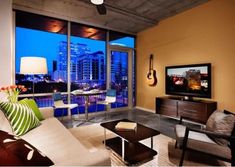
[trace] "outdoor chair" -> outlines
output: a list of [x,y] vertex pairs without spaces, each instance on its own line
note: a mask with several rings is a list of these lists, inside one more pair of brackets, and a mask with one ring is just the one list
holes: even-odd
[[[110,111],[111,109],[111,104],[116,102],[116,90],[114,89],[108,89],[106,93],[106,96],[104,101],[97,101],[96,107],[96,111],[98,111],[98,104],[101,104],[106,106],[106,112]],[[105,112],[105,116],[106,118],[106,114]]]
[[[79,114],[78,109],[78,104],[66,104],[64,103],[60,92],[55,92],[55,94],[54,92],[52,96],[54,103],[54,109],[61,109],[63,110],[62,115],[63,117],[64,115],[64,110],[68,110],[68,116],[69,115],[70,115],[71,115],[72,118],[71,109],[72,111],[72,109],[77,108],[77,111]],[[71,113],[69,114],[69,112]]]

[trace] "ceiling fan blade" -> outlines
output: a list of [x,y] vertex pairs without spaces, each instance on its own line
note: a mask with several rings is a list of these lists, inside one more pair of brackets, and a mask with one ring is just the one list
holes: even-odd
[[106,13],[106,8],[104,4],[100,4],[102,5],[96,5],[97,10],[100,15],[106,15],[107,11]]

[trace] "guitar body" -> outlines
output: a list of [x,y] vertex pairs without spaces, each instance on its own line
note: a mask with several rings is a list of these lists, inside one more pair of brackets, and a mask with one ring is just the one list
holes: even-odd
[[149,86],[154,86],[158,83],[157,82],[156,70],[150,70],[147,75],[147,82]]
[[147,75],[147,82],[149,86],[154,86],[158,83],[157,82],[156,70],[153,69],[153,54],[151,54],[149,60],[149,71]]

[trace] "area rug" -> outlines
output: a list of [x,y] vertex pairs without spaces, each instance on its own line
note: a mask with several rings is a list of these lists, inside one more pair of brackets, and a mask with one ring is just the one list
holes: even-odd
[[[137,165],[140,166],[178,166],[181,155],[181,149],[175,149],[174,144],[175,144],[175,140],[171,138],[161,134],[160,135],[153,137],[153,147],[158,153],[152,160]],[[72,134],[91,152],[95,152],[99,149],[106,149],[102,142],[104,139],[104,129],[98,124],[91,124],[93,125],[82,126],[75,128],[69,129]],[[229,164],[222,161],[219,161],[211,157],[201,154],[195,153],[197,152],[187,151],[184,162],[184,166],[229,166]],[[111,160],[112,166],[124,166],[125,164],[117,157],[115,153],[111,152]],[[115,137],[115,134],[109,131],[106,131],[106,137],[109,138]],[[144,145],[150,146],[150,138],[145,140],[141,141]]]

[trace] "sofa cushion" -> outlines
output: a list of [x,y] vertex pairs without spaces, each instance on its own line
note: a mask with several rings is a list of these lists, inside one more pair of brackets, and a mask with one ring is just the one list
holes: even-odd
[[20,103],[24,104],[31,108],[35,115],[38,119],[40,121],[44,120],[43,119],[43,117],[39,109],[37,104],[36,103],[33,99],[32,99],[25,98],[21,100]]
[[54,108],[52,107],[41,107],[43,108],[39,108],[40,112],[42,115],[44,119],[51,118],[55,117],[54,116]]
[[[189,134],[188,139],[191,140],[197,140],[202,142],[207,143],[215,144],[216,143],[205,134],[197,132],[191,131],[189,131]],[[175,130],[176,138],[177,142],[180,147],[183,145],[183,140],[185,135],[186,127],[187,126],[181,125],[176,125],[174,129]]]
[[[225,112],[217,110],[218,111],[213,112],[211,116],[209,118],[206,124],[206,130],[219,133],[225,134],[230,136],[234,126],[235,120],[235,115],[233,114],[228,113],[230,112]],[[227,145],[228,141],[227,141],[224,139],[216,138],[212,138],[215,142],[221,145]]]
[[22,135],[26,133],[30,130],[40,125],[40,122],[33,113],[32,109],[27,106],[28,105],[18,103],[4,102],[0,102],[0,108],[4,113],[9,121],[15,134],[18,136]]
[[83,165],[90,166],[110,166],[111,164],[109,154],[106,150],[99,150],[96,152],[89,152],[86,147],[81,144],[81,142],[74,137],[56,118],[49,118],[42,121],[40,126],[30,131],[21,137],[25,140],[32,144],[47,156],[57,165],[62,165],[60,166],[68,165],[85,166]]
[[[2,111],[1,110],[0,108],[0,130],[6,131],[7,132],[13,134],[13,132],[11,126],[9,122]],[[0,92],[0,102],[4,101],[6,102],[8,101],[7,97],[8,97],[7,93],[3,92]]]
[[4,165],[17,166],[30,166],[48,166],[53,165],[53,163],[49,158],[45,156],[37,150],[37,149],[27,142],[15,136],[11,135],[6,132],[2,131],[0,131],[0,166]]
[[0,101],[3,101],[8,102],[9,101],[8,98],[8,94],[5,92],[1,92],[0,90]]
[[3,112],[0,110],[0,130],[5,131],[11,134],[13,134],[13,132],[10,124]]
[[[229,159],[231,158],[231,152],[229,148],[230,147],[219,146],[221,145],[216,144],[213,140],[209,138],[206,134],[192,131],[189,131],[189,134],[187,144],[187,148],[191,148],[191,149],[210,154],[221,157]],[[183,145],[183,141],[186,129],[186,127],[182,125],[176,125],[175,128],[176,139],[179,147],[181,147]]]
[[197,140],[193,140],[189,139],[187,143],[187,148],[191,148],[191,149],[195,150],[209,154],[214,155],[220,157],[226,158],[227,159],[231,159],[231,151],[229,147],[225,147],[217,144],[216,143],[212,144],[214,143],[209,143]]

